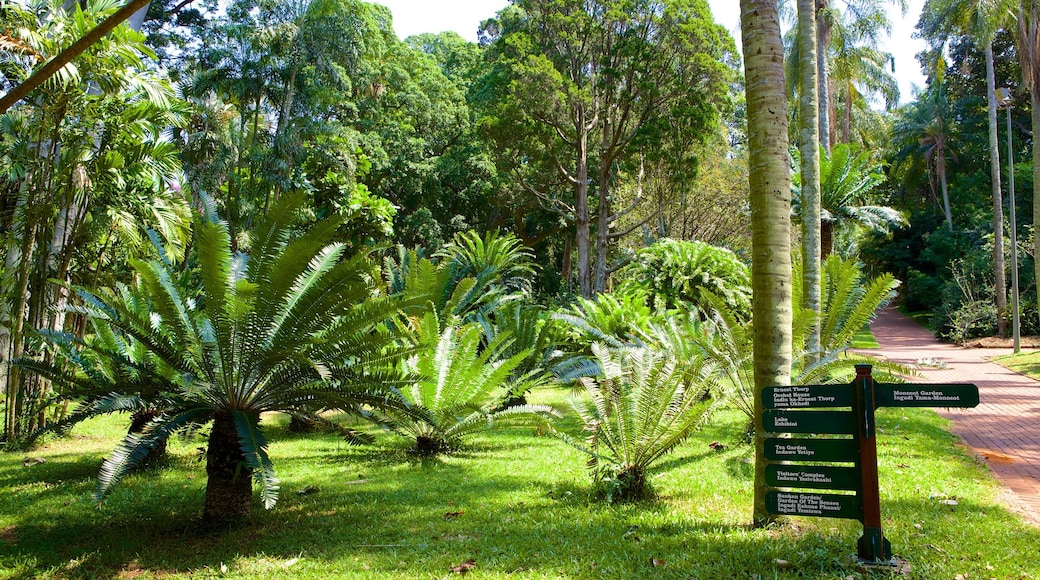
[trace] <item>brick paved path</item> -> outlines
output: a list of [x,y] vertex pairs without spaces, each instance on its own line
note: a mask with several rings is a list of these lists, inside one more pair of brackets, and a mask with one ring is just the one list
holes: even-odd
[[990,468],[1000,481],[1017,496],[1019,511],[1035,524],[1040,525],[1040,382],[990,362],[989,357],[1010,353],[1012,349],[973,349],[938,343],[930,332],[891,306],[882,311],[870,327],[881,349],[863,349],[864,353],[911,365],[922,359],[933,359],[947,363],[945,368],[919,367],[921,377],[914,382],[949,383],[965,382],[977,384],[980,391],[980,405],[973,409],[937,409],[953,422],[953,431],[986,460]]

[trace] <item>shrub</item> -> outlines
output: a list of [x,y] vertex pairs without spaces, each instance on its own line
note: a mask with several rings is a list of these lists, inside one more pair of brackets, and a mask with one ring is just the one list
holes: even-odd
[[380,414],[382,422],[392,430],[415,441],[413,451],[420,455],[434,455],[460,448],[468,436],[502,426],[527,425],[557,414],[553,408],[545,405],[516,405],[503,408],[502,404],[512,392],[524,392],[540,379],[541,375],[531,374],[516,376],[512,374],[527,358],[531,351],[523,350],[506,357],[512,338],[504,331],[486,343],[479,324],[448,321],[442,327],[435,312],[430,311],[420,320],[412,320],[411,325],[417,342],[426,346],[405,363],[406,370],[420,378],[401,391],[407,401],[428,412],[420,418],[393,408]]
[[584,436],[553,430],[558,437],[588,455],[591,474],[607,501],[614,502],[645,499],[653,495],[647,471],[685,439],[703,422],[719,399],[711,396],[716,390],[715,379],[701,360],[679,364],[667,353],[644,348],[613,348],[597,343],[592,349],[603,374],[596,378],[586,377],[580,380],[587,397],[573,398],[570,403],[582,422]]
[[634,260],[620,271],[620,291],[627,292],[637,288],[645,291],[654,310],[701,308],[701,289],[707,290],[722,299],[730,311],[745,319],[750,317],[751,306],[750,269],[730,250],[701,242],[664,239],[638,251]]

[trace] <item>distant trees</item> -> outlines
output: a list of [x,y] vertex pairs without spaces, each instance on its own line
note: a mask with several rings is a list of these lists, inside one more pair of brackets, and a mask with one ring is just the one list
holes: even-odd
[[646,161],[666,160],[675,171],[689,171],[691,146],[716,124],[727,103],[726,86],[732,72],[725,65],[734,54],[724,30],[712,23],[706,4],[697,0],[639,0],[553,3],[540,0],[519,0],[486,24],[483,32],[491,68],[480,82],[478,93],[484,100],[486,130],[499,145],[509,172],[526,191],[557,212],[573,227],[579,289],[584,297],[605,289],[606,278],[613,268],[608,262],[608,250],[614,241],[629,232],[615,230],[618,219],[631,210],[615,206],[616,187],[625,168],[632,172]]

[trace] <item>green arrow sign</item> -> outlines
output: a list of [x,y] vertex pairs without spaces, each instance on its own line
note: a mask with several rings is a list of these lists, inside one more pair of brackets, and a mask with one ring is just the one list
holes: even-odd
[[875,383],[875,407],[961,407],[968,408],[977,406],[979,402],[979,390],[974,384],[936,384],[932,385],[910,384],[889,384]]
[[842,385],[818,385],[771,387],[767,387],[762,390],[764,408],[771,409],[830,407],[848,407],[852,405],[853,397],[853,387],[849,384]]
[[770,438],[765,440],[765,458],[770,461],[807,461],[830,462],[854,462],[858,457],[859,449],[854,439],[794,439]]
[[771,491],[766,494],[766,508],[772,515],[785,515],[860,519],[862,515],[862,509],[858,498],[853,495],[823,494],[775,491]]
[[778,433],[807,433],[830,434],[854,434],[856,430],[855,418],[851,411],[796,411],[766,410],[763,416],[764,431]]
[[861,485],[858,469],[851,467],[787,465],[771,464],[766,466],[766,480],[767,484],[774,487],[847,490],[858,490]]

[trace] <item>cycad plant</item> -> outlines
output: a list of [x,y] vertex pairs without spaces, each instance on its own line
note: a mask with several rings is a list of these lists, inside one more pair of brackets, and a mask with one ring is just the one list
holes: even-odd
[[608,502],[644,499],[653,495],[647,471],[689,436],[706,418],[715,405],[720,404],[715,375],[701,358],[679,364],[669,353],[645,348],[613,348],[597,343],[592,347],[603,374],[596,378],[586,377],[581,380],[586,396],[571,399],[572,407],[582,421],[585,436],[554,430],[561,439],[589,455],[588,465],[595,481],[600,485]]
[[428,311],[422,319],[410,321],[418,342],[429,346],[409,358],[405,364],[407,371],[421,378],[402,390],[404,397],[412,404],[425,410],[429,414],[423,418],[402,414],[396,409],[386,409],[383,421],[399,434],[414,440],[414,453],[426,456],[439,454],[460,448],[468,436],[495,428],[531,424],[557,414],[553,407],[542,405],[527,405],[501,406],[511,392],[524,391],[541,379],[538,373],[513,375],[530,353],[527,349],[507,356],[511,340],[509,333],[501,333],[488,341],[478,323],[462,323],[452,319],[442,325],[434,311]]
[[[875,360],[847,352],[855,334],[867,326],[879,309],[884,307],[894,295],[898,282],[889,274],[866,280],[855,262],[832,254],[824,261],[822,271],[822,308],[820,324],[820,351],[808,351],[808,324],[813,314],[809,309],[796,309],[793,329],[794,365],[791,382],[797,385],[847,382],[854,374],[854,366],[858,363],[872,363],[875,367],[875,377],[896,382],[914,374],[912,369],[891,362]],[[687,326],[685,334],[713,363],[716,371],[732,390],[734,403],[752,421],[754,417],[753,400],[754,388],[751,323],[739,320],[726,309],[722,300],[706,292],[703,301],[714,306],[714,310],[704,323],[692,325],[680,319],[673,320],[672,325]],[[798,303],[800,288],[795,284],[794,303]],[[796,272],[794,280],[800,279]]]
[[[301,215],[302,195],[284,195],[273,207],[252,238],[252,256],[234,255],[227,225],[201,219],[195,225],[199,286],[198,298],[185,294],[173,281],[176,272],[164,261],[134,262],[139,285],[113,293],[80,292],[84,312],[98,325],[138,343],[164,372],[151,374],[161,382],[161,412],[138,433],[130,433],[102,463],[97,494],[100,501],[120,478],[173,433],[212,423],[206,448],[207,476],[203,525],[224,526],[245,520],[251,515],[252,478],[256,479],[265,508],[277,500],[278,483],[260,424],[262,412],[304,413],[318,419],[319,411],[338,410],[363,414],[371,407],[424,416],[409,406],[392,385],[403,384],[396,332],[382,322],[397,315],[401,301],[379,295],[379,270],[365,254],[346,258],[344,245],[331,241],[341,218],[326,219],[293,237]],[[94,350],[94,356],[116,357],[122,365],[134,363],[117,352]],[[365,441],[367,435],[342,429],[350,442]],[[113,385],[114,395],[134,385]]]

